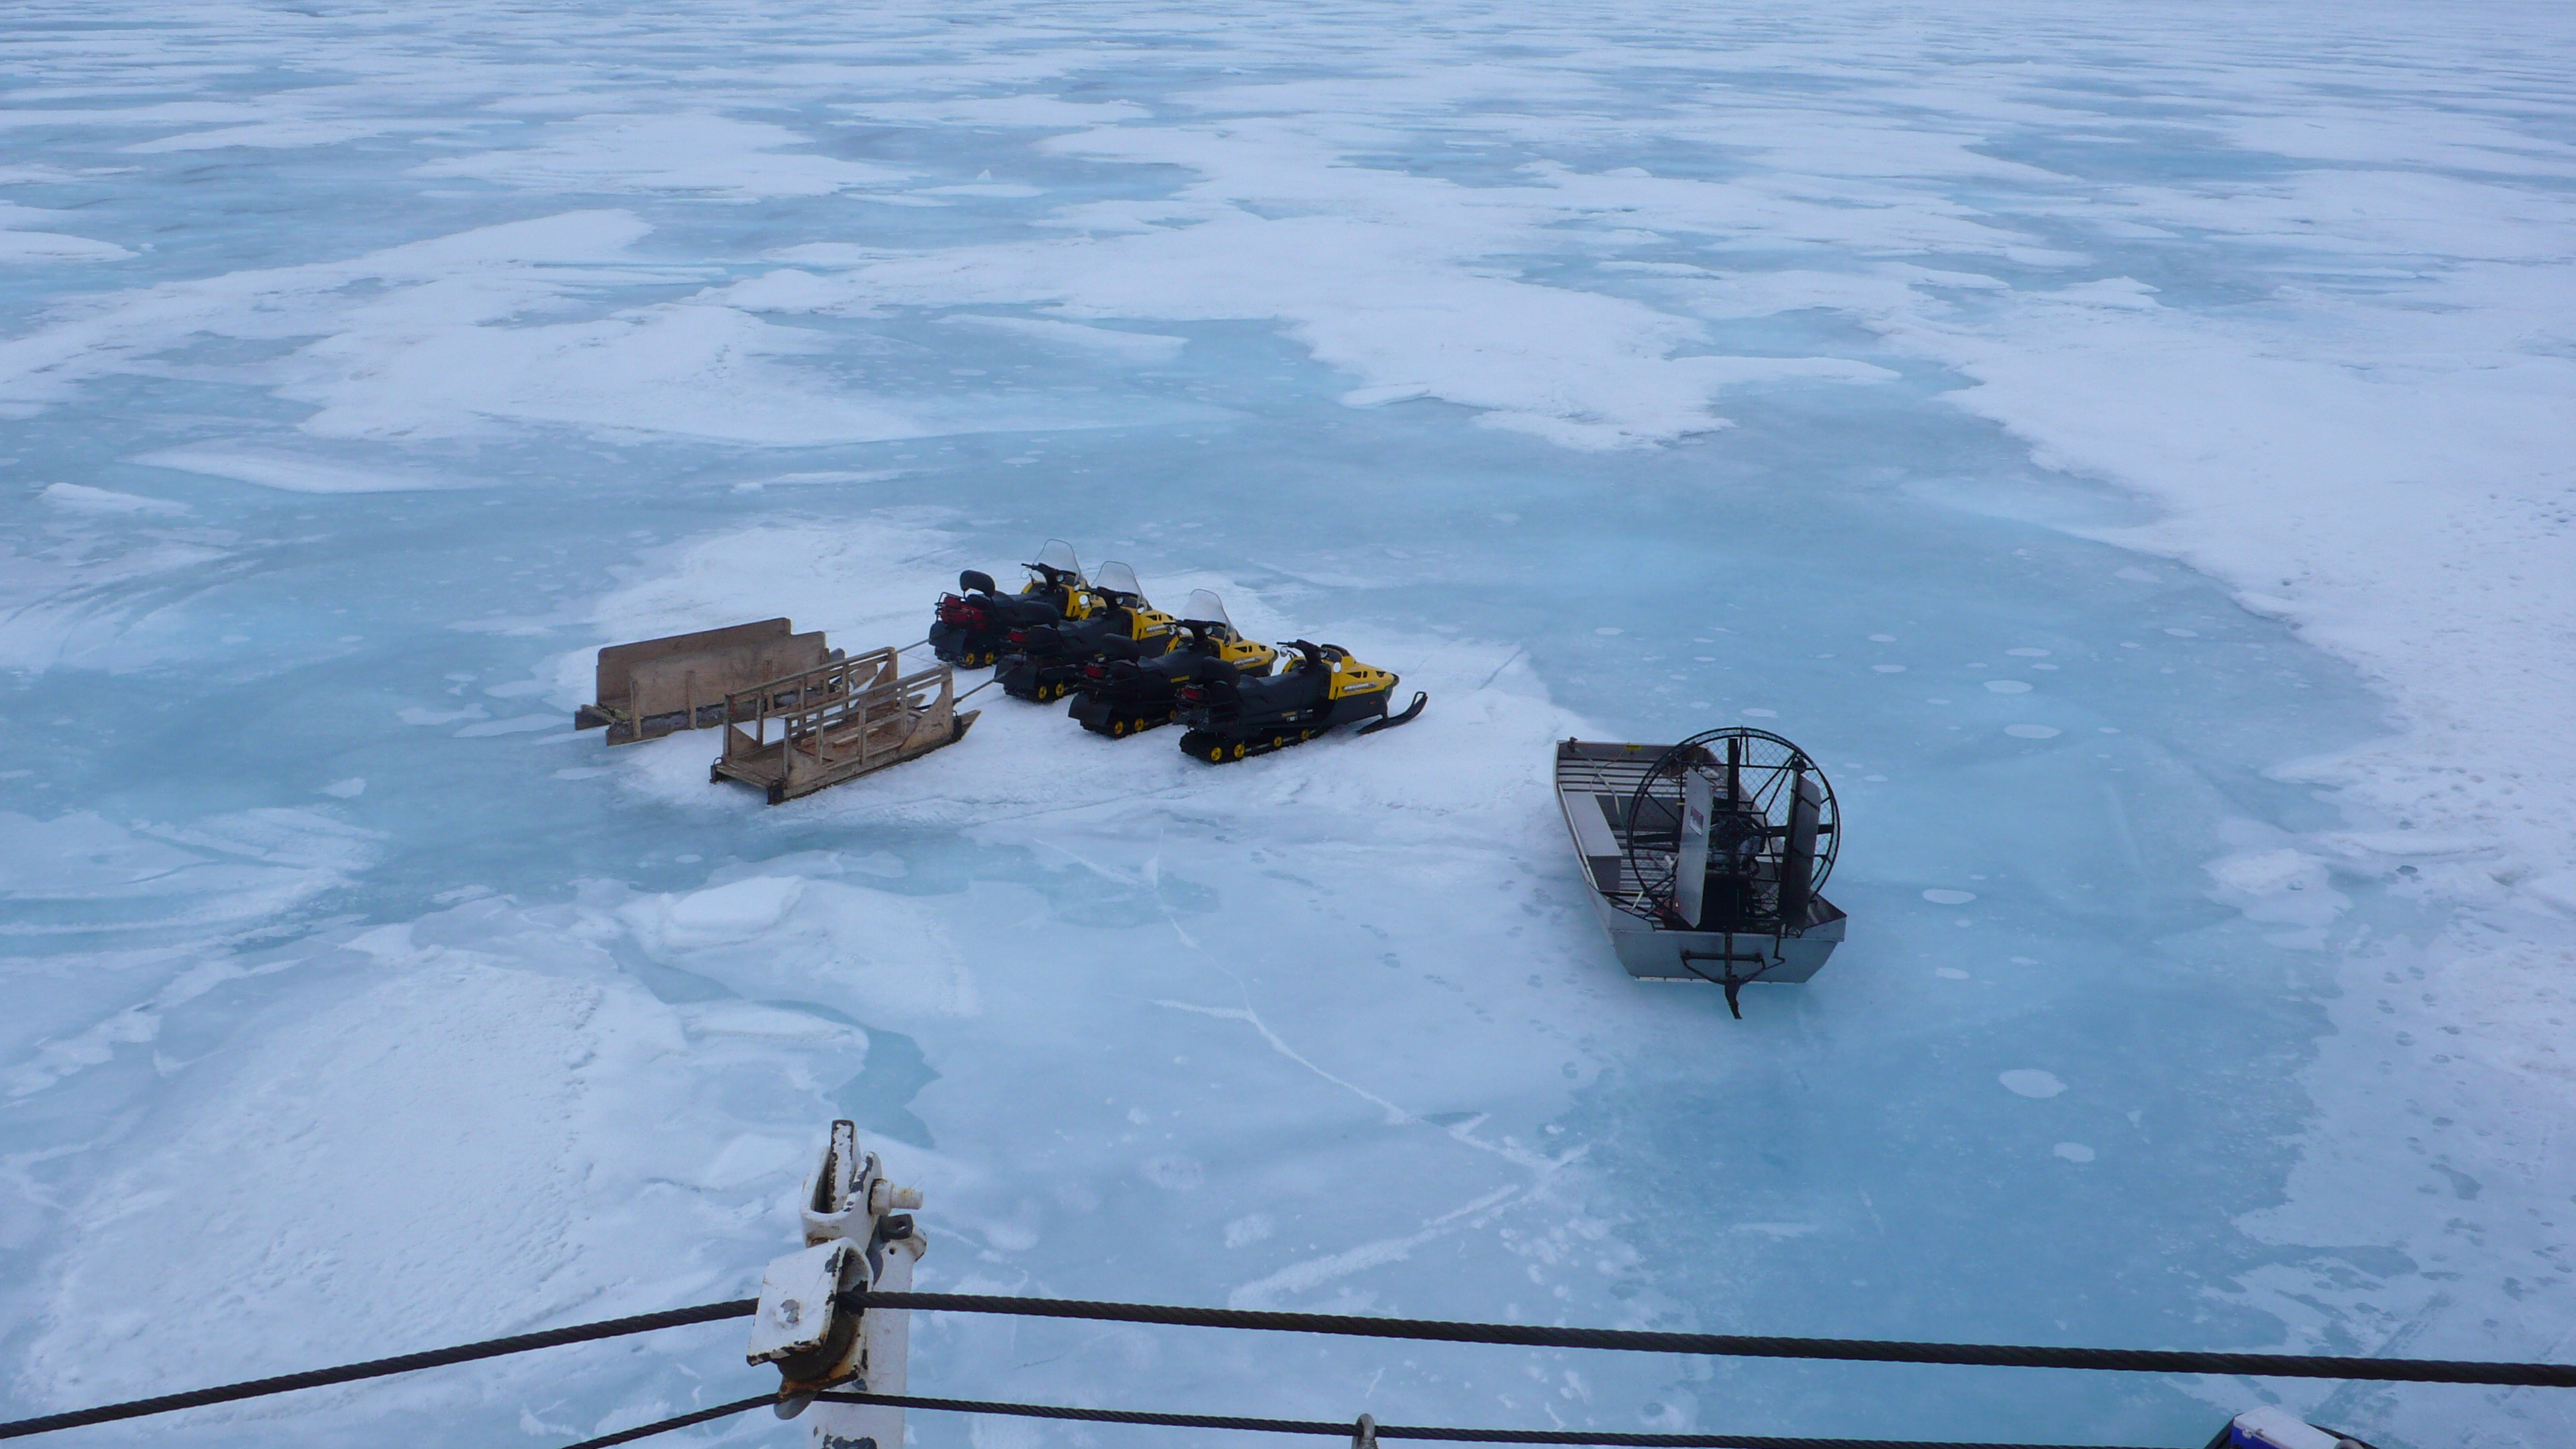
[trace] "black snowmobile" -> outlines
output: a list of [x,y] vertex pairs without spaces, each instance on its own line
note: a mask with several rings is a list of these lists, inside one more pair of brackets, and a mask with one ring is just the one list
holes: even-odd
[[1113,657],[1137,660],[1166,654],[1182,637],[1172,616],[1154,610],[1145,599],[1132,569],[1121,562],[1104,563],[1088,591],[1102,607],[1085,618],[1011,630],[994,677],[1008,695],[1042,703],[1065,697],[1083,682],[1084,665]]
[[1024,565],[1031,578],[1017,594],[1000,595],[990,574],[970,569],[959,574],[959,594],[942,594],[928,640],[939,660],[962,668],[996,664],[1009,645],[1012,631],[1087,619],[1100,611],[1101,602],[1093,596],[1069,544],[1051,539],[1040,549],[1038,560]]
[[1137,658],[1129,641],[1111,640],[1102,658],[1082,666],[1069,714],[1086,729],[1118,738],[1158,727],[1176,719],[1180,707],[1178,690],[1202,659],[1221,661],[1248,678],[1266,677],[1277,658],[1277,650],[1243,637],[1233,626],[1216,594],[1203,589],[1192,592],[1177,625],[1184,641],[1168,653]]
[[1274,677],[1248,678],[1222,660],[1201,659],[1178,691],[1181,721],[1189,727],[1179,743],[1183,752],[1212,763],[1239,760],[1310,740],[1339,725],[1367,720],[1358,733],[1371,733],[1408,723],[1420,714],[1428,697],[1419,691],[1402,713],[1389,714],[1389,704],[1399,679],[1394,673],[1359,662],[1341,647],[1296,640],[1284,646],[1297,652]]

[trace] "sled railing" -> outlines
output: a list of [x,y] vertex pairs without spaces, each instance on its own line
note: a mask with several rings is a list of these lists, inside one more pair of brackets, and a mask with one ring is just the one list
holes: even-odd
[[724,750],[711,769],[712,780],[731,779],[763,788],[770,803],[781,803],[937,749],[962,737],[979,712],[958,710],[952,669],[943,663],[903,675],[897,650],[886,648],[835,661],[730,693],[724,701]]

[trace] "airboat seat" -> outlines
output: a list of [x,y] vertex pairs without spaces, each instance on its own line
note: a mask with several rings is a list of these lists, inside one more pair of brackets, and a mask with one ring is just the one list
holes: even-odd
[[1577,840],[1578,853],[1583,857],[1596,890],[1614,894],[1620,887],[1620,872],[1624,851],[1610,825],[1621,803],[1615,795],[1596,793],[1589,796],[1594,808],[1585,809],[1578,805],[1566,812]]

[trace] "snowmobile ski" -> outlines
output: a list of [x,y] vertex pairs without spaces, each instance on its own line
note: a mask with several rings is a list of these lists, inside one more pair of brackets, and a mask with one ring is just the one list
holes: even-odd
[[1024,565],[1030,579],[1016,594],[1000,594],[991,575],[974,569],[960,572],[959,593],[942,595],[935,607],[935,619],[927,640],[939,660],[962,668],[996,664],[1007,650],[1013,631],[1088,619],[1105,607],[1085,578],[1072,547],[1061,540],[1047,540],[1035,560]]
[[1408,707],[1400,713],[1390,714],[1360,727],[1355,733],[1364,736],[1404,725],[1419,717],[1427,703],[1427,693],[1418,690]]
[[1242,636],[1233,626],[1218,596],[1208,590],[1194,590],[1177,625],[1183,640],[1172,652],[1153,657],[1129,657],[1115,649],[1126,641],[1111,640],[1112,652],[1082,666],[1068,714],[1088,731],[1120,738],[1160,727],[1176,719],[1180,709],[1178,690],[1201,660],[1212,659],[1231,665],[1247,678],[1267,677],[1277,659],[1277,650]]
[[1408,722],[1420,714],[1428,697],[1420,694],[1402,714],[1389,714],[1388,703],[1399,680],[1394,673],[1359,662],[1341,647],[1297,640],[1282,647],[1295,652],[1276,676],[1247,679],[1229,665],[1215,659],[1201,659],[1178,691],[1181,721],[1189,727],[1179,743],[1183,752],[1211,764],[1237,761],[1309,741],[1339,726],[1367,722],[1363,733]]

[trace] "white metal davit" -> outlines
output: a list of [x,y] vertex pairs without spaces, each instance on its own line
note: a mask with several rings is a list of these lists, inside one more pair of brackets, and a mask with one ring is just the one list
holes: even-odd
[[816,1172],[806,1185],[801,1217],[807,1248],[774,1260],[765,1272],[746,1355],[751,1364],[774,1364],[781,1372],[780,1418],[809,1414],[812,1449],[899,1449],[905,1442],[904,1410],[899,1406],[817,1401],[812,1395],[833,1388],[902,1396],[908,1381],[909,1310],[846,1307],[846,1294],[908,1292],[926,1241],[907,1210],[921,1206],[921,1193],[888,1182],[875,1153],[862,1154],[853,1121],[835,1121]]

